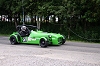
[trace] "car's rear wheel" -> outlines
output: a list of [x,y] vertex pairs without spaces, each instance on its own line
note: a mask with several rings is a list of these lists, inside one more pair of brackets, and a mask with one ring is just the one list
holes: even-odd
[[40,46],[44,48],[48,46],[47,41],[46,43],[45,39],[41,39],[40,42]]
[[11,36],[10,39],[10,43],[13,45],[18,44],[18,43],[15,36]]

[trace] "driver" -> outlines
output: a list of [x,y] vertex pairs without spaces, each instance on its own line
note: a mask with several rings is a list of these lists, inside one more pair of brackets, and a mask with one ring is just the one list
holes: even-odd
[[26,31],[26,26],[22,26],[21,29],[22,31]]
[[22,26],[21,29],[21,33],[20,31],[21,36],[24,36],[22,37],[27,36],[28,36],[30,32],[29,33],[29,29],[25,26]]

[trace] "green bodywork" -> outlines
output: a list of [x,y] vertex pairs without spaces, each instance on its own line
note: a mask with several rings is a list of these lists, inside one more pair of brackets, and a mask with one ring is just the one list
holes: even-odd
[[25,37],[21,37],[18,32],[12,32],[14,33],[9,36],[15,36],[18,43],[22,43],[33,44],[40,44],[40,39],[46,39],[44,40],[48,41],[49,44],[56,45],[61,45],[61,40],[64,39],[65,39],[63,35],[54,33],[48,33],[40,31],[34,31],[32,29],[30,35]]
[[[60,45],[65,43],[65,37],[63,35],[55,33],[49,33],[37,30],[35,31],[31,30],[29,35],[24,37],[21,36],[17,30],[17,32],[13,32],[10,36],[10,37],[14,36],[16,39],[17,43],[23,43],[32,44],[36,44],[40,45],[40,40],[42,39],[46,41],[47,44],[48,42],[48,45]],[[63,42],[63,40],[64,40],[64,41]]]

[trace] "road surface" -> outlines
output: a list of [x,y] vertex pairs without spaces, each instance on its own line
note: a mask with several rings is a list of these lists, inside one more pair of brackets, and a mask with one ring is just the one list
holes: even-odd
[[77,42],[65,41],[67,42],[63,45],[59,46],[49,46],[46,48],[41,48],[40,46],[36,45],[18,44],[20,45],[11,45],[8,39],[8,37],[0,37],[0,66],[100,66],[100,44],[95,43],[91,43]]

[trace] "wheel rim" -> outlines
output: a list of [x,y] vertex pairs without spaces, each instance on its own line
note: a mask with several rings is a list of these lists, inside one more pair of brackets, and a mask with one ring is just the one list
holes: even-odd
[[40,42],[40,46],[44,48],[47,47],[47,44],[45,40],[43,38]]
[[42,45],[45,45],[45,41],[43,39],[41,42]]

